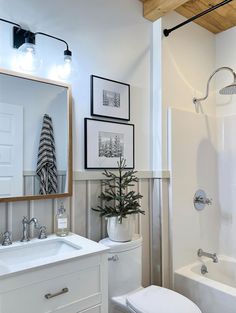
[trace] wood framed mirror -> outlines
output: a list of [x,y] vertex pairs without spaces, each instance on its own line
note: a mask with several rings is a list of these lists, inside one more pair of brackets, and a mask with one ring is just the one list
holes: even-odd
[[70,85],[64,83],[0,69],[0,202],[6,202],[41,199],[57,198],[71,196],[72,194],[72,108],[71,89]]

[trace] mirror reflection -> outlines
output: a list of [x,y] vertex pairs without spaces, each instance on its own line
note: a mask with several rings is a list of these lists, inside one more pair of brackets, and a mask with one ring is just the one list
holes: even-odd
[[69,136],[68,131],[69,127],[68,110],[69,106],[68,101],[68,88],[63,86],[16,76],[9,75],[5,73],[0,73],[0,198],[62,194],[68,192],[68,157]]

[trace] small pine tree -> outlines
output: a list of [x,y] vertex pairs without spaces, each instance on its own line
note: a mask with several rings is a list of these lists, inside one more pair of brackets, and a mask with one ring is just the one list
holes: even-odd
[[99,197],[102,201],[106,201],[104,207],[98,205],[96,209],[92,208],[92,210],[100,213],[100,216],[111,217],[118,217],[119,223],[122,223],[122,219],[127,217],[127,215],[134,214],[145,214],[145,212],[140,209],[140,203],[137,201],[143,197],[140,193],[136,193],[135,191],[131,191],[127,192],[127,187],[133,187],[135,182],[138,182],[138,178],[134,175],[138,172],[137,171],[131,170],[125,171],[126,163],[125,159],[120,158],[120,160],[118,163],[118,175],[109,171],[105,170],[103,174],[107,179],[102,182],[105,187],[105,191],[101,193]]

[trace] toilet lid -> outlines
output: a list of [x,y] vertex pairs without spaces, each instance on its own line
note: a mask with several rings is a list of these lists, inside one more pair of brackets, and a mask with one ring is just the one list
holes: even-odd
[[127,297],[126,302],[127,300],[127,306],[135,312],[138,313],[201,313],[200,309],[191,301],[187,298],[171,290],[162,287],[154,286],[150,286],[139,291]]

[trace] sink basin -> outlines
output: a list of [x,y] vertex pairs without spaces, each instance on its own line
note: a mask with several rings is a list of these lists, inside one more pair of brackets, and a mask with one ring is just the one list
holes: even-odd
[[70,234],[67,238],[59,238],[53,234],[46,239],[34,239],[29,242],[24,243],[18,242],[14,243],[10,246],[4,247],[0,246],[0,277],[4,275],[25,270],[29,270],[33,268],[50,264],[90,254],[99,252],[106,249],[105,247],[95,242],[74,234]]
[[40,242],[33,244],[27,244],[13,248],[9,248],[5,250],[0,251],[0,257],[1,263],[5,263],[8,266],[30,262],[39,261],[39,259],[43,259],[51,257],[59,256],[65,254],[81,249],[82,248],[69,244],[71,243],[58,239],[53,240],[44,242]]

